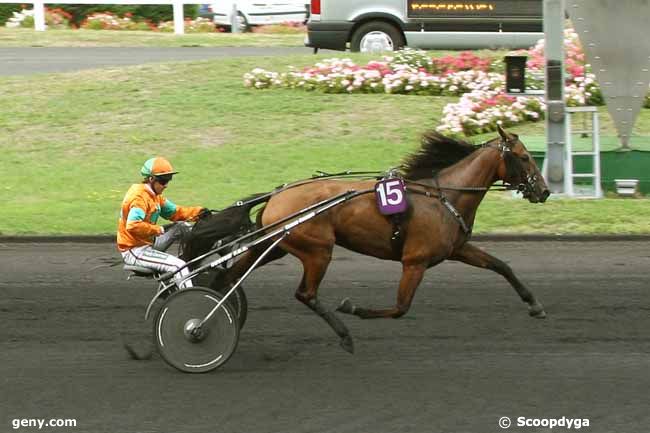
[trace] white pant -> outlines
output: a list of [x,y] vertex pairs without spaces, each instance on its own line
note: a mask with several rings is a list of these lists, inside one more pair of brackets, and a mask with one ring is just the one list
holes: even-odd
[[[133,248],[122,253],[123,260],[125,264],[133,266],[139,266],[151,269],[161,273],[171,272],[175,272],[185,265],[185,261],[173,255],[164,252],[178,237],[182,236],[182,232],[188,228],[183,223],[174,225],[162,235],[156,238],[154,246],[148,245]],[[184,268],[173,277],[180,289],[188,288],[193,286],[191,279],[181,282],[185,276],[189,274],[188,268]]]

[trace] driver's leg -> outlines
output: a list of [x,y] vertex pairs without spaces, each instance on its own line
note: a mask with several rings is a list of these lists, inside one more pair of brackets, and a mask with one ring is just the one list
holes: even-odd
[[[155,249],[150,246],[142,246],[127,251],[122,254],[125,263],[129,265],[140,266],[155,270],[160,273],[171,272],[175,272],[186,264],[184,261],[177,257]],[[188,280],[181,284],[180,282],[189,272],[188,268],[184,268],[176,274],[174,278],[181,289],[192,287],[192,280]]]
[[191,229],[191,224],[184,222],[177,222],[165,226],[165,232],[161,235],[156,237],[153,247],[156,250],[161,251],[165,251],[176,241],[181,240],[190,233]]

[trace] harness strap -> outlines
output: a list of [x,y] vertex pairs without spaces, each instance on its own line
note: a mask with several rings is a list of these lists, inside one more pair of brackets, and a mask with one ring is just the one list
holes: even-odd
[[451,214],[455,217],[464,233],[469,236],[471,234],[472,230],[466,223],[460,213],[447,198],[443,191],[439,186],[438,182],[437,177],[434,177],[433,181],[436,189],[438,189],[438,198]]
[[[440,189],[438,194],[433,193],[429,191],[424,191],[413,189],[407,189],[409,192],[423,195],[430,198],[438,198],[445,207],[457,220],[462,229],[466,234],[471,235],[472,230],[465,222],[461,215]],[[432,188],[427,185],[421,185],[430,188]]]
[[399,213],[390,215],[392,225],[391,247],[394,253],[397,257],[401,257],[404,244],[404,240],[402,224],[403,219],[402,218],[403,214]]
[[443,204],[449,211],[458,221],[464,233],[471,236],[472,229],[467,225],[462,216],[446,197],[443,196],[439,198]]

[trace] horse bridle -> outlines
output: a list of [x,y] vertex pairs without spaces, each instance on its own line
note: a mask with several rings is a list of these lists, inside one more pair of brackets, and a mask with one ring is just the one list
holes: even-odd
[[[522,193],[525,197],[534,192],[534,188],[538,179],[536,174],[532,175],[526,174],[526,181],[515,185],[504,182],[499,190],[492,187],[475,187],[441,186],[436,175],[433,179],[433,186],[428,185],[420,182],[405,180],[408,189],[408,185],[415,185],[429,189],[433,189],[438,193],[434,194],[428,191],[424,191],[409,189],[412,192],[425,195],[429,197],[437,197],[446,208],[458,222],[464,233],[469,236],[472,232],[472,228],[465,221],[461,214],[453,205],[446,196],[444,191],[481,192],[486,191],[491,189],[503,191],[510,190],[516,190]],[[507,139],[500,138],[496,145],[496,149],[500,151],[502,159],[507,163],[506,154],[512,151],[512,146],[516,143]],[[485,148],[494,148],[491,140],[482,144],[480,147]]]
[[[539,179],[538,174],[530,174],[526,173],[525,177],[525,181],[518,184],[516,186],[512,184],[504,182],[504,186],[505,190],[515,190],[521,192],[526,197],[535,192],[535,187]],[[512,147],[516,143],[516,139],[505,139],[499,136],[499,140],[496,145],[496,149],[500,151],[502,159],[503,158],[507,165],[506,155],[508,153],[512,154]],[[481,147],[486,148],[491,147],[491,141],[482,144]]]
[[[452,191],[473,192],[481,192],[490,190],[501,191],[518,191],[522,193],[533,193],[536,183],[539,178],[536,174],[530,175],[526,173],[526,180],[516,185],[505,182],[502,184],[494,185],[490,187],[481,187],[446,185],[439,185],[437,177],[434,177],[434,187],[417,181],[404,180],[407,185],[414,185],[430,189],[434,189],[441,193],[444,190]],[[495,148],[500,151],[502,159],[506,159],[506,153],[512,153],[511,146],[515,144],[515,140],[507,140],[500,137],[498,142],[494,146],[491,140],[480,145],[481,148]],[[419,191],[413,191],[419,193],[423,193],[426,195],[433,196],[432,194]]]

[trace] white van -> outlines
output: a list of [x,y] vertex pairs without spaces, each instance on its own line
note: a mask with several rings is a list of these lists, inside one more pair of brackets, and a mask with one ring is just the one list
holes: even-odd
[[220,0],[214,3],[202,6],[199,11],[200,16],[209,16],[213,17],[214,23],[220,26],[231,27],[231,17],[233,10],[233,5],[236,4],[238,15],[240,30],[245,30],[251,26],[262,25],[279,24],[288,22],[293,23],[304,23],[307,19],[308,4],[303,0]]
[[504,47],[511,48],[528,48],[543,36],[543,0],[458,0],[450,1],[428,0],[311,0],[311,13],[308,23],[308,34],[304,45],[316,48],[343,50],[349,45],[350,51],[389,51],[406,46],[425,49],[468,49]]

